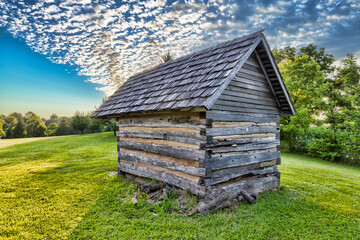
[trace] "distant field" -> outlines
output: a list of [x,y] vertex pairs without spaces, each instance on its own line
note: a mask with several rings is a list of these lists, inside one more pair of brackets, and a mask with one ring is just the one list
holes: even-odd
[[229,210],[219,211],[206,216],[187,217],[170,212],[174,207],[169,199],[160,206],[151,206],[143,200],[135,207],[130,201],[135,189],[131,181],[108,176],[109,172],[116,171],[117,160],[116,139],[112,133],[103,133],[74,136],[34,139],[0,140],[0,239],[188,239],[360,239],[360,169],[331,163],[320,160],[289,154],[282,154],[281,177],[281,187],[279,193],[267,193],[260,196],[257,205],[242,204]]

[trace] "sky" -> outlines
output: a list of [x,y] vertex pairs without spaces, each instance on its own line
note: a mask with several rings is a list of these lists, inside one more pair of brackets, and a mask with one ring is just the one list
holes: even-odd
[[182,1],[166,0],[134,1],[70,0],[0,0],[0,113],[7,114],[15,111],[24,113],[31,110],[43,117],[48,117],[53,113],[63,116],[70,116],[76,111],[90,111],[100,104],[103,97],[111,95],[127,78],[136,73],[159,64],[161,56],[170,52],[175,58],[236,37],[262,29],[272,48],[280,48],[286,46],[300,47],[312,43],[320,47],[325,47],[327,53],[332,53],[338,61],[350,52],[360,57],[360,0],[337,1],[333,0],[325,1],[302,0],[293,1],[260,0],[250,1],[228,0],[209,0],[205,1],[191,0]]

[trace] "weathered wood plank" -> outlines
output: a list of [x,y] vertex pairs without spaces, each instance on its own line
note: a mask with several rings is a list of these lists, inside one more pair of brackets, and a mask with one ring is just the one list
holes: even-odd
[[227,135],[221,136],[223,135],[216,136],[212,136],[213,140],[230,140],[230,141],[234,139],[251,138],[259,138],[276,137],[276,134],[274,133],[256,133],[252,134],[236,135]]
[[175,141],[162,140],[156,139],[135,138],[128,138],[122,137],[118,140],[123,141],[129,141],[141,143],[148,143],[152,144],[161,145],[172,147],[179,147],[189,149],[196,149],[194,150],[200,149],[200,147],[199,145],[184,143],[179,142]]
[[[200,129],[185,128],[179,127],[142,127],[132,126],[130,127],[120,127],[120,130],[123,131],[158,131],[177,132],[182,132],[189,133],[200,134]],[[205,124],[204,127],[206,127]]]
[[227,122],[223,121],[225,122],[218,121],[220,122],[215,121],[211,123],[213,128],[220,127],[233,127],[250,126],[277,126],[277,123],[275,122],[262,123],[246,122]]
[[210,165],[212,170],[222,169],[226,168],[243,166],[255,163],[268,161],[276,159],[280,157],[280,152],[276,151],[272,151],[270,152],[266,151],[262,151],[260,152],[247,153],[239,154],[228,154],[216,155],[212,155],[210,161]]
[[203,119],[193,119],[190,117],[173,117],[175,118],[170,117],[166,118],[164,117],[162,118],[137,118],[121,120],[118,121],[118,126],[121,127],[136,127],[134,126],[143,127],[168,127],[185,128],[200,129],[205,127],[205,120]]
[[277,144],[275,142],[273,143],[264,143],[260,144],[256,143],[243,144],[239,145],[235,144],[231,146],[225,146],[213,147],[211,148],[213,153],[217,153],[236,152],[250,151],[257,150],[262,150],[276,148]]
[[238,113],[254,113],[271,114],[278,115],[280,112],[280,110],[275,110],[277,111],[272,110],[256,109],[249,108],[238,106],[240,107],[237,107],[221,105],[214,104],[212,108],[212,110],[223,110]]
[[266,99],[267,100],[261,99],[261,100],[254,98],[245,97],[245,98],[240,96],[235,93],[234,96],[228,95],[226,94],[228,93],[223,93],[219,98],[218,100],[225,100],[242,103],[248,103],[260,105],[265,106],[271,106],[275,107],[277,106],[275,101],[274,100]]
[[262,87],[256,86],[242,82],[235,81],[231,81],[229,84],[229,86],[233,86],[238,88],[249,89],[256,91],[265,93],[272,94],[270,89],[268,88],[270,87]]
[[199,163],[199,161],[185,159],[172,157],[164,155],[148,152],[143,151],[139,150],[135,150],[131,149],[121,148],[121,151],[119,152],[133,154],[140,156],[143,156],[149,158],[154,158],[163,161],[175,163],[180,165],[193,167],[197,168],[201,167]]
[[228,184],[224,184],[214,185],[212,188],[211,196],[207,196],[211,199],[212,196],[216,196],[220,194],[222,191],[226,191],[232,194],[232,196],[237,196],[241,191],[245,191],[249,193],[259,194],[266,191],[278,188],[279,184],[279,179],[275,174],[270,176],[265,177],[261,176],[256,176],[244,179],[240,181],[235,182]]
[[256,100],[266,102],[268,101],[272,103],[275,103],[275,101],[272,96],[266,95],[256,94],[252,94],[241,92],[225,89],[223,93],[219,98],[223,96],[222,95],[232,96],[241,99],[249,99]]
[[173,162],[163,161],[156,158],[153,158],[140,155],[126,152],[119,151],[119,158],[125,160],[133,162],[137,162],[149,164],[160,167],[169,169],[183,172],[191,175],[200,176],[205,176],[205,168],[199,168],[188,166],[180,165]]
[[207,147],[227,146],[229,145],[238,144],[259,143],[257,144],[268,143],[280,144],[280,141],[275,138],[277,137],[262,137],[260,138],[247,138],[229,139],[213,139],[212,144],[208,144]]
[[278,121],[279,117],[279,116],[275,115],[271,115],[263,114],[260,115],[256,114],[248,115],[250,114],[235,114],[230,112],[224,111],[209,111],[206,113],[206,117],[212,119],[213,121],[240,122],[240,121],[249,122],[261,123],[270,122],[274,122]]
[[183,178],[166,173],[165,171],[161,172],[150,169],[146,167],[136,165],[136,164],[127,163],[123,161],[118,162],[119,169],[120,169],[125,172],[131,173],[131,174],[148,178],[155,178],[160,181],[162,181],[175,186],[179,187],[183,189],[188,189],[195,194],[202,196],[206,195],[205,194],[205,187]]
[[119,141],[118,143],[118,147],[120,148],[124,148],[138,150],[160,154],[171,156],[176,158],[180,158],[201,161],[203,161],[205,156],[205,151],[203,150],[188,149],[184,148],[177,147],[173,147],[161,145],[149,143],[142,143],[130,141]]
[[279,109],[277,106],[273,106],[263,105],[252,103],[247,103],[236,101],[219,98],[217,102],[216,101],[216,105],[223,105],[230,106],[234,107],[249,108],[256,110],[257,109],[261,109],[268,110],[276,112],[280,110]]
[[263,133],[275,133],[276,131],[276,126],[251,126],[247,127],[242,127],[222,128],[215,128],[207,129],[207,135],[210,136],[229,135],[239,135],[244,134]]
[[[192,119],[197,120],[195,119],[200,119],[200,112],[198,111],[179,112],[178,110],[174,110],[170,111],[162,111],[161,113],[153,111],[137,113],[124,113],[127,115],[118,117],[118,121],[127,120],[137,118],[149,118],[147,119],[154,118],[161,118],[168,119],[166,118],[185,117],[189,117]],[[205,111],[205,109],[202,110]]]
[[267,97],[268,98],[273,98],[273,95],[271,93],[259,91],[251,89],[243,88],[232,85],[229,85],[227,89],[226,90],[234,92],[234,93],[245,94],[249,95],[249,99],[251,95]]
[[118,137],[140,138],[157,139],[167,140],[172,141],[187,143],[196,145],[200,145],[206,143],[206,136],[201,135],[192,133],[173,132],[153,131],[119,131],[118,133]]
[[264,168],[260,168],[259,164],[253,164],[246,167],[235,168],[231,168],[215,171],[213,171],[211,177],[211,185],[215,185],[221,183],[243,176],[248,175],[262,175],[267,174],[274,173],[278,171],[276,166],[271,166]]

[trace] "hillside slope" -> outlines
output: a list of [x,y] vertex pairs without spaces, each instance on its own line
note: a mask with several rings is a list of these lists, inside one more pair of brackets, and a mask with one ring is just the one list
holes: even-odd
[[[230,210],[219,211],[206,216],[199,215],[189,218],[179,214],[171,213],[174,203],[169,200],[158,206],[151,206],[143,200],[135,207],[130,200],[135,189],[131,181],[108,176],[109,172],[116,171],[117,160],[116,147],[116,138],[110,133],[77,136],[57,137],[25,143],[16,144],[16,140],[9,144],[0,139],[0,239],[39,239],[52,238],[93,239],[225,239],[313,239],[340,238],[355,239],[360,236],[360,169],[290,154],[282,154],[281,177],[281,187],[279,193],[268,193],[261,195],[257,204],[253,205],[243,204]],[[1,147],[2,142],[8,146]]]

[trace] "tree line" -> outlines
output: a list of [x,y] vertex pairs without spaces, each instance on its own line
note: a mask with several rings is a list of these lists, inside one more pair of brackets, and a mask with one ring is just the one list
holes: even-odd
[[24,115],[16,112],[6,115],[0,115],[0,137],[7,138],[41,137],[50,136],[57,136],[90,133],[109,131],[116,131],[116,119],[94,119],[90,118],[90,115],[82,112],[77,112],[71,117],[59,117],[55,114],[52,114],[49,119],[41,118],[33,112],[29,111]]
[[324,48],[319,48],[311,44],[298,49],[289,46],[281,49],[274,49],[273,53],[290,94],[297,112],[295,116],[281,118],[281,139],[287,141],[289,146],[289,151],[304,153],[311,156],[316,157],[335,162],[341,162],[356,165],[360,165],[360,73],[360,67],[357,61],[358,59],[352,54],[347,54],[345,58],[339,64],[335,65],[335,60],[332,54],[326,53]]

